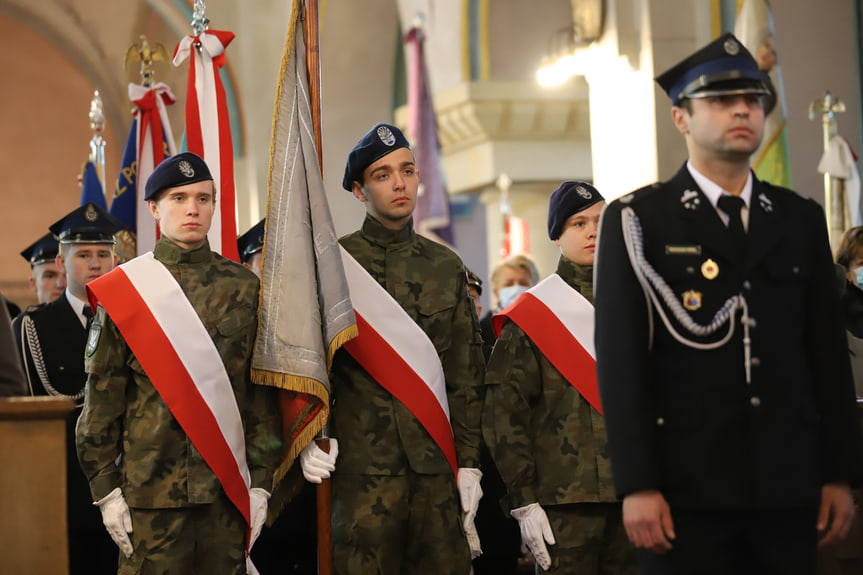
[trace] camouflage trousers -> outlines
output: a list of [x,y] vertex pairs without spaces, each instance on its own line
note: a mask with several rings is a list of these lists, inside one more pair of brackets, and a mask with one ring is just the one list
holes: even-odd
[[158,509],[130,508],[133,531],[130,536],[134,549],[131,557],[127,558],[120,552],[118,575],[188,575],[195,574],[244,575],[246,571],[245,557],[246,525],[241,514],[223,493],[214,503],[182,508]]
[[555,573],[571,575],[636,575],[638,571],[635,548],[628,539],[622,520],[622,508],[620,503],[582,503],[578,504],[544,506],[557,544],[547,546],[552,562],[549,571],[542,571],[538,565],[535,573]]
[[381,476],[340,474],[336,472],[333,477],[333,508],[332,515],[334,572],[339,575],[428,575],[467,575],[471,568],[470,553],[462,526],[459,500],[453,475],[421,475],[410,472],[404,476]]

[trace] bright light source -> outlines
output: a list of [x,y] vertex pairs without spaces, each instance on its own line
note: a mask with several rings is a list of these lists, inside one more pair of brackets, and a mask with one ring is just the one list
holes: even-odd
[[586,48],[576,48],[572,52],[566,53],[555,60],[548,59],[537,72],[537,79],[540,84],[545,87],[557,86],[565,82],[574,76],[584,76],[589,74],[591,70],[597,67],[597,56],[592,47]]

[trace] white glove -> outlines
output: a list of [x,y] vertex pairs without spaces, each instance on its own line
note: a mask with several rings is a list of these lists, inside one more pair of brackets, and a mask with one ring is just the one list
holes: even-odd
[[95,503],[100,509],[102,516],[103,523],[112,539],[127,558],[133,554],[133,547],[129,535],[133,530],[129,508],[119,486],[105,497]]
[[531,504],[511,510],[511,515],[518,520],[521,533],[522,541],[533,555],[538,565],[546,572],[552,563],[545,543],[553,545],[555,541],[546,513],[538,503]]
[[336,439],[329,438],[330,449],[330,453],[326,453],[317,445],[315,441],[311,441],[302,451],[300,455],[300,461],[303,474],[307,481],[313,483],[320,484],[323,479],[327,479],[335,469],[335,464],[338,453],[338,445]]
[[250,508],[251,532],[250,536],[249,549],[251,549],[260,534],[267,517],[267,513],[268,501],[271,494],[262,488],[252,488],[249,493],[250,503]]
[[482,474],[480,470],[475,468],[458,468],[457,485],[462,508],[465,514],[463,524],[470,550],[472,559],[482,555],[481,543],[475,525],[475,518],[479,502],[483,494],[480,484]]

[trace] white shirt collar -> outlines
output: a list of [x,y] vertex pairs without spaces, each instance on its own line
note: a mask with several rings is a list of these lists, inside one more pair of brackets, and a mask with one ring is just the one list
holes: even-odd
[[83,313],[84,307],[85,305],[89,306],[89,303],[82,300],[72,294],[67,286],[65,293],[67,300],[81,322],[83,327],[87,328],[87,319]]
[[[691,175],[699,187],[709,200],[714,208],[717,208],[719,198],[723,195],[732,195],[693,167],[690,159],[687,163],[687,167]],[[743,200],[747,208],[750,206],[753,183],[752,171],[749,170],[748,175],[740,196]]]

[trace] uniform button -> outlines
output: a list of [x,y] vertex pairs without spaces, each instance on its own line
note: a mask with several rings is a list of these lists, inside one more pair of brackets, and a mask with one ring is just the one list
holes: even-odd
[[797,266],[794,266],[792,269],[792,273],[796,275],[797,274],[799,274],[800,270],[801,269]]
[[749,280],[745,280],[742,285],[744,289],[749,290],[751,289],[751,283]]
[[752,366],[756,367],[760,366],[760,359],[756,357],[752,357],[750,362]]
[[656,421],[657,426],[663,426],[664,424],[664,419],[663,417],[659,417]]
[[759,397],[755,396],[754,396],[750,398],[750,403],[752,407],[758,407],[761,405],[761,401]]
[[59,366],[59,371],[64,371],[64,366],[60,365],[62,366]]
[[689,274],[694,274],[695,272],[695,268],[691,266],[688,266],[685,271]]

